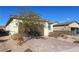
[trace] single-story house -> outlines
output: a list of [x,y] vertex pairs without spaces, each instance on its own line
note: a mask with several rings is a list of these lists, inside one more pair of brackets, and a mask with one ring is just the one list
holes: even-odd
[[[10,19],[7,23],[6,26],[6,30],[9,31],[10,31],[10,35],[11,35],[15,34],[19,32],[19,22],[23,22],[22,21],[21,19],[24,17],[15,16],[11,16],[13,17],[10,17]],[[49,32],[53,32],[53,24],[55,24],[55,22],[49,22],[45,20],[43,22],[42,20],[44,27],[42,31],[43,35],[44,36],[48,36]]]
[[0,26],[0,32],[2,32],[3,31],[5,27],[4,26]]
[[53,26],[53,31],[68,31],[72,33],[70,34],[78,34],[79,32],[79,23],[75,21],[73,22],[69,22],[61,23],[54,25]]
[[5,26],[0,26],[0,37],[3,36],[7,36],[9,32],[5,30]]

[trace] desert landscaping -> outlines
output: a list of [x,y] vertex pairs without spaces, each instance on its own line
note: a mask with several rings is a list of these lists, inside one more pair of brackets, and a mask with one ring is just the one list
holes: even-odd
[[40,39],[33,38],[29,40],[26,40],[29,38],[25,37],[24,38],[25,42],[20,45],[17,44],[17,40],[14,40],[9,37],[11,36],[2,36],[4,37],[0,37],[0,51],[3,52],[59,52],[63,51],[66,52],[64,51],[70,49],[74,48],[79,47],[79,44],[78,43],[74,43],[73,44],[74,40],[78,40],[78,36],[74,36],[74,39],[73,36],[59,37],[55,38],[57,37],[48,37],[38,38]]

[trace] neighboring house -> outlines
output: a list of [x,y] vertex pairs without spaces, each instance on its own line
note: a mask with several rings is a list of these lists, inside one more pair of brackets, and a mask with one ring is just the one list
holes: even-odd
[[[5,30],[5,26],[0,26],[0,32],[3,32],[1,31]],[[1,34],[2,33],[0,33],[0,34]]]
[[78,34],[79,32],[79,23],[75,21],[73,22],[60,23],[53,26],[53,30],[56,31],[68,31],[74,34]]
[[[16,17],[18,16],[14,17],[15,16],[11,17],[9,21],[7,22],[6,26],[6,30],[11,32],[9,33],[12,35],[18,33],[19,33],[19,22],[23,22],[21,21],[22,17]],[[49,34],[49,32],[53,32],[53,24],[56,24],[54,23],[43,20],[45,21],[43,21],[44,27],[42,31],[43,36],[48,36]]]
[[5,28],[5,26],[0,26],[0,30]]
[[5,31],[5,26],[0,26],[0,37],[3,36],[5,36],[9,34],[7,33],[9,32]]

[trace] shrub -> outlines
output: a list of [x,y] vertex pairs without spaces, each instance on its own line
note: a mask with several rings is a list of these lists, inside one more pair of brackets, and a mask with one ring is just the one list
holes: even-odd
[[32,50],[31,49],[27,49],[23,52],[32,52]]
[[9,35],[9,31],[5,31],[4,29],[0,29],[0,36],[5,36]]
[[20,34],[15,34],[11,36],[12,39],[17,41],[17,44],[21,45],[24,41],[23,36]]
[[60,37],[64,37],[64,34],[59,34]]
[[35,38],[37,38],[41,36],[41,32],[37,30],[32,30],[27,33],[28,37]]
[[74,43],[79,43],[79,41],[74,41]]
[[13,50],[8,50],[5,52],[11,52]]
[[9,40],[0,40],[0,44],[2,41],[2,43],[7,41]]
[[69,35],[71,33],[68,31],[52,31],[54,32],[50,32],[49,35],[51,37],[64,37],[64,35]]

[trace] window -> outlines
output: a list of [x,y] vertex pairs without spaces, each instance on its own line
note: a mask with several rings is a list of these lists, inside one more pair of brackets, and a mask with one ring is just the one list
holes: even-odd
[[18,23],[16,23],[16,26],[18,26]]

